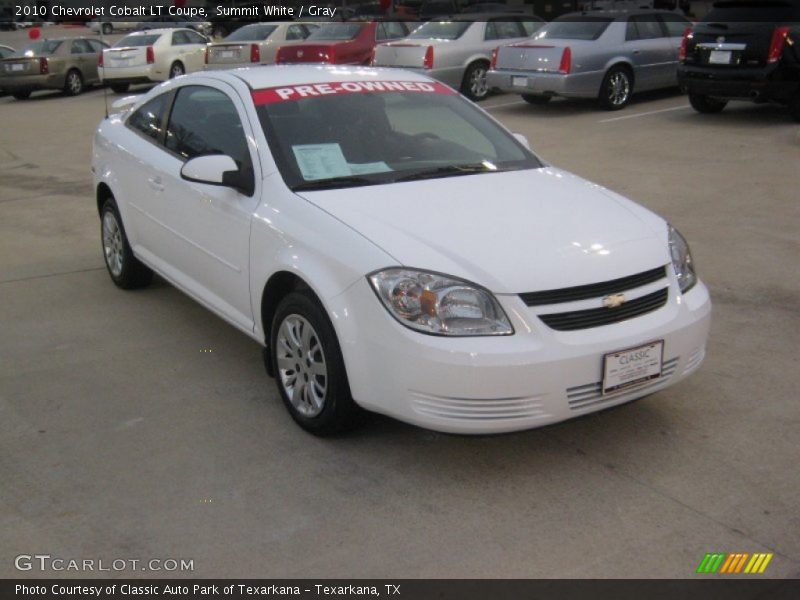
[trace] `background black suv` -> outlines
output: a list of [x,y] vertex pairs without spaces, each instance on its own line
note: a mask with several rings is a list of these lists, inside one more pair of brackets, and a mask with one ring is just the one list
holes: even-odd
[[690,103],[698,112],[709,113],[721,111],[730,99],[747,99],[758,102],[773,101],[788,105],[795,120],[800,121],[800,0],[727,0],[715,3],[708,15],[691,30],[687,30],[681,49],[681,64],[678,73],[681,86],[689,95]]

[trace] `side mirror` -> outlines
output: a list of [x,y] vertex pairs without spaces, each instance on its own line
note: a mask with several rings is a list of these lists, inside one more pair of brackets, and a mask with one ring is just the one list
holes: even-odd
[[255,188],[253,172],[251,168],[240,169],[230,156],[220,154],[196,157],[187,161],[180,170],[181,177],[188,181],[231,188],[251,197]]
[[530,150],[530,146],[527,138],[523,134],[517,133],[513,133],[514,138],[526,148]]

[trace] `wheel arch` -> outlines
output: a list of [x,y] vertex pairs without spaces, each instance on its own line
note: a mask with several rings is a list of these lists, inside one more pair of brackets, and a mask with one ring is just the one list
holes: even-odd
[[265,347],[265,365],[270,376],[275,376],[274,371],[269,357],[271,350],[272,322],[278,306],[287,295],[295,291],[307,290],[314,294],[318,301],[322,304],[320,297],[303,278],[296,273],[285,270],[280,270],[272,274],[264,285],[261,296],[260,314]]
[[101,215],[103,206],[108,199],[113,199],[114,195],[110,187],[106,183],[102,181],[98,183],[96,190],[96,199],[98,215]]

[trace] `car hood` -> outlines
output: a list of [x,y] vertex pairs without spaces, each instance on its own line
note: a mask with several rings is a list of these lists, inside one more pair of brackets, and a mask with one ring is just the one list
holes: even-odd
[[445,273],[479,283],[497,294],[513,294],[594,283],[634,274],[669,263],[665,221],[632,202],[565,171],[548,167],[540,169],[462,176],[403,183],[300,193],[301,196],[360,233],[393,257],[400,265]]

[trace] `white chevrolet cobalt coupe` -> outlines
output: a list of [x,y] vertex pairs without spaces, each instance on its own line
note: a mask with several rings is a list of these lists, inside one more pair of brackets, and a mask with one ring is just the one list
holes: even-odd
[[687,242],[670,224],[630,200],[543,162],[517,137],[449,87],[412,71],[328,66],[279,66],[193,74],[163,83],[101,123],[94,138],[93,169],[105,260],[113,282],[125,290],[148,284],[155,272],[264,346],[266,366],[295,422],[315,434],[331,433],[357,423],[363,408],[435,430],[464,433],[506,432],[545,425],[634,400],[678,382],[696,369],[704,359],[711,309],[708,291],[696,274]]

